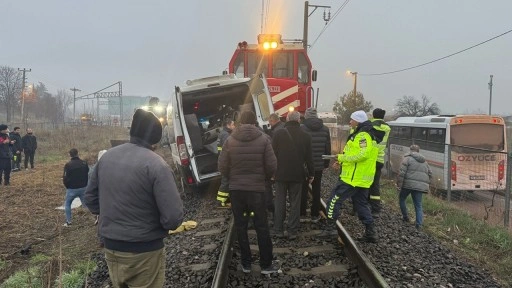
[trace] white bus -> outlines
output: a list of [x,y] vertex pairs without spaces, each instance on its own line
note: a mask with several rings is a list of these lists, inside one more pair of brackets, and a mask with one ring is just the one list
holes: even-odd
[[[433,174],[431,186],[441,190],[448,190],[449,184],[452,191],[499,190],[505,190],[507,158],[506,128],[504,120],[499,116],[476,115],[437,115],[421,117],[401,117],[394,121],[387,122],[391,128],[388,144],[387,168],[394,174],[398,173],[403,155],[409,152],[409,147],[413,144],[420,145],[420,153],[424,155],[432,170]],[[451,151],[451,155],[447,152]]]
[[324,125],[329,129],[331,137],[337,137],[338,121],[337,115],[333,112],[318,112],[318,118],[322,120]]

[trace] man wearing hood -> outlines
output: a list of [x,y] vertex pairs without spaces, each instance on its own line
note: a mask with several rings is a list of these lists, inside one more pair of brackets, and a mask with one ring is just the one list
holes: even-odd
[[278,272],[278,267],[272,263],[273,253],[272,242],[270,237],[267,219],[267,211],[265,205],[265,179],[273,176],[277,168],[277,162],[269,137],[258,127],[255,114],[251,111],[244,111],[240,116],[240,124],[225,141],[218,162],[218,168],[222,175],[226,175],[229,179],[229,196],[234,219],[234,223],[241,252],[242,271],[250,274],[252,258],[247,229],[249,220],[252,219],[257,234],[260,259],[261,274],[269,274]]
[[400,192],[399,197],[399,203],[404,222],[409,222],[409,218],[405,201],[410,193],[412,197],[416,215],[416,222],[415,227],[420,230],[423,224],[422,197],[423,193],[428,193],[429,189],[430,181],[432,177],[432,172],[428,164],[425,160],[425,157],[419,153],[419,145],[412,145],[410,148],[410,153],[405,155],[402,161],[397,181],[397,186]]
[[[329,129],[323,125],[323,121],[318,118],[317,108],[310,107],[305,112],[305,119],[301,124],[302,130],[310,135],[313,143],[311,144],[314,169],[314,179],[311,185],[312,189],[311,220],[315,224],[320,218],[319,212],[320,210],[320,197],[321,183],[323,172],[323,170],[329,166],[329,160],[322,159],[322,155],[327,155],[331,154],[331,142]],[[308,182],[302,184],[301,207],[301,221],[306,215],[308,192]]]
[[163,240],[168,234],[169,230],[174,230],[182,224],[184,214],[182,201],[175,183],[171,168],[153,149],[162,137],[162,126],[158,118],[151,112],[137,109],[132,120],[129,142],[107,150],[98,161],[90,177],[85,194],[85,205],[95,215],[99,215],[99,233],[104,242],[106,260],[110,277],[114,287],[163,287],[165,280],[165,253]]
[[331,193],[330,198],[327,203],[327,215],[328,225],[327,229],[322,232],[318,237],[329,237],[337,234],[337,227],[336,222],[339,217],[342,203],[347,199],[352,197],[353,204],[361,222],[365,225],[365,234],[360,240],[370,242],[377,242],[377,237],[374,225],[374,220],[371,214],[368,204],[368,189],[371,185],[373,181],[376,168],[376,164],[378,153],[375,137],[372,132],[373,128],[372,124],[368,119],[367,115],[364,111],[360,110],[351,114],[350,126],[353,130],[348,139],[342,154],[338,154],[337,160],[342,166],[340,180]]

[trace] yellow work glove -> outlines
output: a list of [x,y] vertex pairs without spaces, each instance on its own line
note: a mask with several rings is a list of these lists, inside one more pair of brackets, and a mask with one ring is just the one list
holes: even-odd
[[169,230],[169,234],[173,234],[194,229],[197,227],[197,222],[193,221],[186,221],[182,223],[177,229],[173,230]]

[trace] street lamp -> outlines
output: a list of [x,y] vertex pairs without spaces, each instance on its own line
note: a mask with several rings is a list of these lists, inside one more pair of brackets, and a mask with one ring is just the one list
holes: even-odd
[[357,89],[356,91],[357,83],[357,78],[358,72],[353,72],[349,70],[348,69],[347,74],[352,74],[354,77],[354,87],[353,91],[354,97],[357,96]]

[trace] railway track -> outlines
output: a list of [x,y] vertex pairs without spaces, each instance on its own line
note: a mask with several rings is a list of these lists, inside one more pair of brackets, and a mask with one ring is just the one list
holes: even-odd
[[[268,277],[261,276],[259,266],[253,262],[251,274],[244,274],[240,269],[239,255],[232,220],[226,233],[211,288],[224,287],[239,287],[254,284],[254,287],[279,285],[279,287],[309,287],[334,281],[347,287],[358,286],[363,283],[368,287],[390,287],[373,265],[357,246],[355,242],[341,224],[337,221],[338,231],[338,238],[334,237],[328,240],[320,239],[314,237],[321,232],[320,227],[324,224],[310,223],[302,224],[297,240],[290,241],[286,238],[273,238],[273,251],[281,268],[278,275],[272,275]],[[258,249],[255,230],[250,229],[249,234],[253,255],[258,255]],[[322,201],[323,211],[325,216],[325,202]]]

